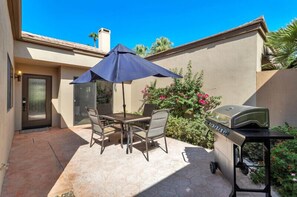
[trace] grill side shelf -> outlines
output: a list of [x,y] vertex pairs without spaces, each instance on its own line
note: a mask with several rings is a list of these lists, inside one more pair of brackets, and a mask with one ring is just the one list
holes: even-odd
[[290,139],[294,139],[294,136],[279,132],[268,129],[254,128],[256,129],[234,129],[234,131],[241,135],[245,136],[247,142],[248,141],[258,141],[274,139],[284,139],[282,140]]

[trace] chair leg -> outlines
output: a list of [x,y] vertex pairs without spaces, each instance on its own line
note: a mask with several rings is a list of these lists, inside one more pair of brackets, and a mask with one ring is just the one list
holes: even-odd
[[130,135],[130,153],[132,153],[133,145],[133,132],[131,132]]
[[90,143],[90,148],[92,145],[93,135],[93,131],[92,131]]
[[149,161],[148,148],[148,138],[146,138],[146,151],[147,157],[147,161]]
[[99,154],[102,154],[105,147],[104,148],[104,144],[105,136],[102,136],[102,140],[101,149],[101,153]]
[[125,125],[121,124],[121,148],[123,148],[123,144],[124,130],[124,126]]
[[121,131],[121,148],[123,148],[123,131]]
[[164,136],[165,145],[166,151],[166,153],[168,153],[168,149],[167,145],[166,136]]

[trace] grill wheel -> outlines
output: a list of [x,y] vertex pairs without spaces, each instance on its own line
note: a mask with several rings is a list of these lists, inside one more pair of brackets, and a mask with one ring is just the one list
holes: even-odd
[[217,167],[217,163],[215,162],[210,162],[210,170],[212,174],[215,174]]
[[241,169],[242,174],[247,175],[248,175],[249,171],[249,169],[247,165],[247,163],[246,165],[243,161],[240,166],[240,171]]

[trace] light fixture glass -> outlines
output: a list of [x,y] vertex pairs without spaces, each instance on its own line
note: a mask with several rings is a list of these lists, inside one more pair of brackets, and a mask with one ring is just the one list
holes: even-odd
[[20,81],[21,81],[22,73],[22,71],[18,70],[16,74],[15,73],[15,78],[19,79],[17,80]]

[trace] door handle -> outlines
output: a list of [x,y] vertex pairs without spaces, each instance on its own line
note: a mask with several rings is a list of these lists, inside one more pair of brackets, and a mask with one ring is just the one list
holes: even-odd
[[25,97],[23,97],[22,100],[22,111],[26,111],[26,104],[27,102]]

